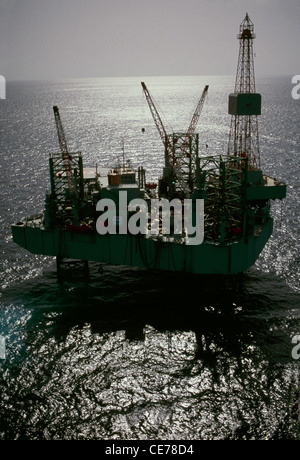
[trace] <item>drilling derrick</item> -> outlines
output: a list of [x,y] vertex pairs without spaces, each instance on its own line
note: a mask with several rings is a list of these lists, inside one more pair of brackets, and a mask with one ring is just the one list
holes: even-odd
[[238,157],[247,157],[248,161],[249,167],[260,168],[259,136],[258,135],[258,123],[257,116],[261,114],[261,95],[256,93],[254,68],[253,49],[253,41],[255,37],[254,26],[247,13],[246,16],[241,24],[239,33],[237,37],[240,43],[237,70],[234,93],[229,95],[228,113],[232,116],[228,147],[228,155],[232,155]]

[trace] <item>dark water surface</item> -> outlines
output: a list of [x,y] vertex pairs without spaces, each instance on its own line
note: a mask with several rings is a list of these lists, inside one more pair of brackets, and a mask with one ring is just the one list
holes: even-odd
[[[152,272],[126,267],[103,266],[103,274],[99,273],[99,265],[91,263],[88,278],[78,268],[58,278],[54,259],[29,254],[12,242],[10,225],[26,216],[42,210],[45,192],[49,187],[48,154],[59,149],[51,106],[59,106],[70,150],[82,150],[85,165],[111,166],[121,156],[123,139],[126,153],[136,167],[144,165],[148,181],[157,180],[164,162],[162,146],[137,78],[103,79],[56,82],[17,82],[7,85],[7,101],[0,101],[0,219],[1,229],[0,252],[0,335],[5,341],[5,359],[0,359],[0,439],[116,439],[121,440],[284,439],[299,439],[299,360],[292,356],[292,338],[300,333],[299,316],[299,212],[300,102],[292,99],[290,77],[258,79],[257,86],[263,97],[263,112],[260,122],[260,133],[262,165],[265,172],[288,183],[288,195],[284,203],[273,203],[274,233],[254,267],[246,273],[230,277],[206,276]],[[188,126],[194,109],[205,84],[210,84],[208,101],[202,114],[198,129],[204,154],[224,153],[231,119],[226,115],[228,94],[233,88],[233,77],[208,77],[144,78],[171,130],[184,131]]]

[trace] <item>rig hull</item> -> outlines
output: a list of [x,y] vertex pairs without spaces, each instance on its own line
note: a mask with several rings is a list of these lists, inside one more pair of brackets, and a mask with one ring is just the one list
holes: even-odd
[[143,236],[125,235],[100,235],[96,232],[82,233],[57,228],[49,230],[27,225],[13,225],[12,230],[14,242],[34,254],[51,256],[63,259],[73,259],[91,261],[116,265],[122,265],[150,269],[199,274],[234,274],[246,271],[254,264],[271,235],[273,228],[273,221],[270,217],[267,222],[262,226],[258,235],[253,235],[229,244],[217,244],[206,241],[199,245],[191,246],[179,243],[149,238]]

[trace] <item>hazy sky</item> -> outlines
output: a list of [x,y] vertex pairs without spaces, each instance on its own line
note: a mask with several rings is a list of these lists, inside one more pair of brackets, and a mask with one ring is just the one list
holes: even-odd
[[255,66],[256,74],[291,75],[300,74],[300,0],[72,0],[0,0],[0,75],[16,80],[91,77],[114,76],[189,75],[235,75],[238,50],[237,33],[247,11],[254,24],[256,35],[255,45],[256,59]]

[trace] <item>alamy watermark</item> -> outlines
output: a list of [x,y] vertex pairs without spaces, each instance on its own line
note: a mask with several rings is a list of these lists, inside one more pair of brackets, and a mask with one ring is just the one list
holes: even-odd
[[294,100],[296,100],[300,99],[300,75],[296,75],[292,77],[292,84],[293,84],[297,85],[293,87],[291,93]]
[[0,99],[6,99],[6,81],[4,76],[0,75]]
[[293,359],[297,360],[300,359],[300,334],[293,336],[291,342],[292,344],[296,344],[293,348],[291,354]]
[[1,334],[0,337],[0,359],[5,359],[6,357],[6,346],[5,339]]
[[150,207],[145,200],[136,198],[127,203],[127,191],[121,191],[119,195],[118,211],[116,203],[112,199],[106,198],[99,200],[95,209],[101,213],[96,222],[96,230],[100,235],[111,234],[127,234],[128,232],[133,235],[141,234],[146,235],[179,235],[186,235],[185,242],[188,245],[198,245],[202,243],[204,239],[204,199],[186,199],[182,201],[176,198],[170,201],[164,198],[158,199],[151,199]]

